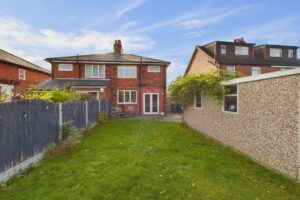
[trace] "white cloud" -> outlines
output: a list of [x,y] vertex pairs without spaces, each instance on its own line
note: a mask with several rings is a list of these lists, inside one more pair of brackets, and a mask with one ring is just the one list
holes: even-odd
[[293,17],[287,17],[282,19],[273,21],[269,23],[265,23],[265,24],[249,28],[249,30],[245,31],[243,35],[245,39],[254,41],[259,40],[263,40],[267,43],[282,44],[286,44],[299,45],[300,38],[299,31],[298,24],[298,19]]
[[[194,11],[190,11],[186,13],[167,20],[161,21],[136,30],[132,32],[138,33],[151,31],[160,28],[168,26],[175,26],[180,27],[186,29],[200,28],[213,25],[218,23],[227,18],[241,12],[254,7],[253,5],[249,5],[238,7],[234,9],[231,8],[233,7],[219,8],[211,8],[209,3],[208,3],[202,6],[201,9]],[[197,37],[201,36],[198,33]]]
[[[50,29],[46,29],[36,30],[27,24],[21,21],[4,15],[0,15],[0,40],[1,48],[10,52],[18,55],[30,61],[41,65],[46,66],[43,60],[45,57],[56,56],[73,55],[79,53],[92,53],[111,52],[113,43],[115,39],[121,39],[124,47],[125,52],[127,51],[146,50],[151,48],[155,43],[147,37],[140,35],[130,35],[119,33],[106,33],[90,30],[82,30],[68,33]],[[49,65],[45,68],[49,69]]]
[[246,5],[248,6],[244,6],[233,9],[231,8],[226,8],[218,10],[216,10],[213,12],[209,12],[205,13],[205,15],[199,18],[195,19],[190,19],[182,22],[181,25],[185,28],[187,29],[200,28],[212,25],[219,23],[225,19],[231,16],[233,16],[242,11],[248,10],[248,9],[252,7],[253,6]]
[[134,0],[128,3],[125,4],[127,5],[121,5],[118,11],[117,12],[117,16],[118,18],[122,16],[128,12],[132,10],[137,8],[148,1],[149,0]]

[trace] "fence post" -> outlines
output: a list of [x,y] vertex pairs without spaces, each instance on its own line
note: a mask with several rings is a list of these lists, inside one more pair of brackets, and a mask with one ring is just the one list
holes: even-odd
[[86,113],[85,117],[86,121],[86,128],[88,125],[88,101],[85,101],[86,112],[84,113]]
[[108,104],[108,99],[105,99],[106,115],[107,118],[109,116],[109,112],[108,114],[109,111],[109,107],[108,109],[109,104],[108,106],[109,102]]
[[98,100],[98,104],[99,108],[98,110],[100,114],[101,110],[101,100],[102,99]]
[[62,108],[62,104],[61,101],[58,105],[59,113],[59,140],[63,139],[62,138],[62,116],[63,112]]

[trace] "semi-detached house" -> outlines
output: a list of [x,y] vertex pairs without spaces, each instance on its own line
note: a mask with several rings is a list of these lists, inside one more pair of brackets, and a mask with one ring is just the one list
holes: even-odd
[[255,43],[246,43],[243,38],[239,39],[235,39],[234,42],[226,41],[216,41],[203,45],[197,45],[194,51],[187,68],[185,74],[197,73],[217,69],[227,70],[229,72],[239,72],[248,76],[261,74],[265,73],[297,68],[300,67],[300,61],[297,57],[297,46],[277,45],[271,44],[255,45]]
[[40,86],[41,89],[50,89],[56,87],[62,89],[69,87],[73,88],[77,92],[83,92],[88,93],[97,99],[109,99],[112,107],[116,106],[121,107],[123,111],[130,110],[141,115],[145,114],[162,115],[165,113],[166,96],[166,72],[170,62],[166,61],[137,55],[123,53],[122,44],[120,40],[116,40],[114,44],[112,53],[100,54],[80,55],[64,57],[54,57],[45,59],[52,65],[52,79],[44,82]]

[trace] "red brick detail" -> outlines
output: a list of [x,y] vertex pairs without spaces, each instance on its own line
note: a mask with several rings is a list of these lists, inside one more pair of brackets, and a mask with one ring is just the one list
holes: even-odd
[[[252,67],[254,66],[246,65],[231,65],[236,67],[235,68],[236,72],[240,72],[245,75],[247,76],[251,76],[252,74]],[[271,72],[280,71],[280,68],[267,66],[258,66],[256,67],[261,67],[261,73],[267,73]],[[226,67],[229,65],[221,65],[221,69],[227,70],[226,69]]]
[[[106,75],[105,79],[109,79],[108,84],[105,89],[104,93],[100,93],[100,99],[106,98],[111,100],[111,106],[120,106],[126,111],[130,107],[134,106],[135,112],[142,115],[143,109],[143,93],[159,93],[159,98],[160,112],[165,112],[166,94],[166,67],[161,65],[160,69],[160,73],[156,73],[148,72],[148,65],[137,65],[137,78],[129,79],[117,78],[117,69],[118,65],[114,64],[106,64],[105,67]],[[85,63],[81,63],[79,68],[77,64],[73,64],[73,72],[62,72],[58,71],[58,65],[56,62],[53,66],[53,74],[54,78],[85,78]],[[117,104],[117,90],[137,90],[137,104]],[[96,90],[93,88],[84,88],[85,91],[91,91]]]
[[79,78],[79,69],[78,64],[74,63],[64,63],[67,64],[72,64],[73,66],[73,70],[71,71],[59,71],[58,66],[60,64],[56,63],[53,63],[52,66],[52,73],[54,78]]
[[[15,94],[24,92],[29,88],[34,85],[36,85],[46,80],[50,79],[50,74],[45,73],[34,70],[16,65],[9,63],[4,62],[0,62],[0,79],[8,80],[12,80],[20,83],[14,87],[14,92]],[[19,70],[20,68],[26,70],[26,79],[24,80],[19,79]]]

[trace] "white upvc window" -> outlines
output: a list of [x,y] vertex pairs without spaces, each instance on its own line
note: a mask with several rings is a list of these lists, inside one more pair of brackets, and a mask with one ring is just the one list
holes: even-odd
[[230,73],[231,74],[235,74],[235,66],[227,66],[227,68],[226,68],[228,75]]
[[137,102],[137,91],[135,90],[118,90],[117,93],[117,100],[118,104],[136,104]]
[[236,85],[229,85],[224,87],[225,92],[224,93],[224,99],[223,110],[224,112],[237,113],[238,111],[238,86]]
[[294,50],[292,49],[288,49],[288,56],[289,58],[293,58],[294,57],[293,53],[294,55]]
[[94,65],[88,64],[90,65],[85,65],[85,78],[105,78],[105,66],[103,65]]
[[235,55],[248,55],[249,53],[249,48],[244,46],[235,46]]
[[73,64],[59,64],[58,66],[58,70],[61,71],[73,71]]
[[221,53],[222,55],[226,55],[226,45],[220,45]]
[[270,57],[282,57],[282,49],[278,48],[270,48]]
[[194,105],[195,103],[195,108],[201,108],[202,106],[202,96],[201,92],[196,92],[195,94]]
[[19,79],[24,80],[26,80],[26,70],[24,69],[19,69]]
[[160,71],[160,66],[148,66],[148,72],[150,72],[159,73]]
[[258,75],[261,74],[261,67],[254,67],[256,66],[252,67],[252,76]]
[[118,66],[117,73],[118,78],[137,78],[137,67],[135,66]]

